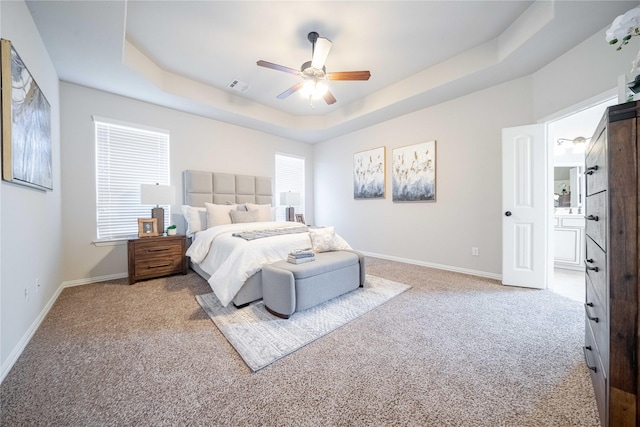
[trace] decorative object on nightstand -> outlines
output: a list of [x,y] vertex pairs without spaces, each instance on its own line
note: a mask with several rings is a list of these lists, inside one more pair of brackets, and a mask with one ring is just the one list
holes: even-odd
[[292,206],[300,205],[301,200],[300,193],[294,192],[288,191],[290,192],[280,192],[280,206],[288,206],[286,210],[286,221],[295,221],[295,208]]
[[157,218],[159,234],[164,234],[164,208],[161,208],[160,205],[172,205],[175,201],[175,187],[169,185],[149,184],[141,184],[141,205],[156,205],[156,207],[152,209],[151,214],[152,218]]
[[305,224],[304,214],[295,214],[295,221],[299,223]]
[[175,224],[170,226],[167,229],[167,236],[173,236],[177,234],[177,227]]
[[157,220],[156,218],[138,218],[138,238],[149,237],[154,237],[159,235],[158,231]]
[[129,284],[133,284],[141,280],[149,279],[176,274],[187,274],[187,259],[185,255],[186,247],[186,236],[182,235],[175,236],[162,236],[134,239],[128,240],[128,270]]

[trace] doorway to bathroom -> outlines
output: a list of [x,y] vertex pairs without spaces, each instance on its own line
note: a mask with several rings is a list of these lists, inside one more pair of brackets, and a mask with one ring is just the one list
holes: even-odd
[[549,247],[553,254],[552,273],[549,274],[549,289],[568,298],[583,302],[585,297],[584,259],[585,247],[584,198],[584,176],[585,150],[594,131],[607,107],[618,103],[617,98],[611,97],[547,123],[547,139],[549,146],[549,159],[552,194],[548,199],[553,201],[553,212],[551,216],[549,236]]

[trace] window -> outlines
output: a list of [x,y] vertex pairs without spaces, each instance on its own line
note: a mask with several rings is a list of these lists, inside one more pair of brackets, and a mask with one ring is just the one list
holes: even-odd
[[304,214],[305,198],[305,160],[304,158],[283,154],[275,154],[275,178],[276,206],[278,206],[276,217],[276,221],[285,221],[285,208],[280,206],[280,192],[289,192],[300,193],[300,205],[294,205],[295,213]]
[[[140,204],[140,184],[154,184],[169,185],[169,135],[167,131],[158,130],[102,118],[94,117],[96,149],[96,190],[97,240],[113,240],[130,238],[138,235],[138,218],[149,218],[152,206]],[[169,206],[163,206],[165,210],[165,229],[168,225],[170,215]]]

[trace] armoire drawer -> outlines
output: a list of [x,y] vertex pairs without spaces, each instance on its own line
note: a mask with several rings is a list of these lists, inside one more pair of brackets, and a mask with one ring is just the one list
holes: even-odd
[[604,135],[600,135],[596,140],[591,142],[588,148],[588,153],[585,160],[586,166],[585,172],[586,192],[587,196],[606,190],[607,190],[607,182],[606,147]]
[[586,322],[590,324],[591,329],[603,363],[608,364],[609,334],[607,311],[607,306],[594,294],[592,285],[588,276],[586,279],[586,301],[584,306],[585,312]]
[[602,418],[606,414],[607,388],[607,374],[604,368],[603,362],[600,357],[599,349],[595,343],[593,334],[588,320],[585,326],[585,345],[583,349],[586,364],[589,369],[589,371],[594,389],[598,411]]
[[605,191],[586,197],[585,201],[586,205],[585,214],[585,229],[587,236],[591,237],[603,250],[607,251],[606,242],[607,216],[607,211],[606,207],[607,201],[607,192]]
[[606,303],[608,298],[606,288],[607,271],[606,254],[599,246],[594,243],[590,237],[586,237],[586,250],[585,263],[586,275],[589,280],[587,282],[587,287],[591,282],[594,292],[602,303]]

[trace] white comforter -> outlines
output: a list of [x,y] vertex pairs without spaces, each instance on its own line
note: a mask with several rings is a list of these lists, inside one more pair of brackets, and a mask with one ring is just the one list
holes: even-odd
[[[245,223],[217,226],[197,233],[196,237],[186,253],[189,257],[211,276],[208,283],[222,304],[225,308],[233,299],[247,279],[261,269],[263,265],[272,263],[286,258],[288,253],[296,249],[310,248],[312,244],[308,233],[299,233],[282,235],[248,241],[231,235],[238,232],[286,227],[298,227],[302,224],[291,222],[261,222],[257,223]],[[336,234],[336,244],[339,249],[351,249],[346,241]]]

